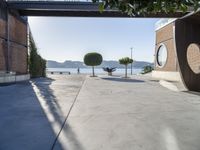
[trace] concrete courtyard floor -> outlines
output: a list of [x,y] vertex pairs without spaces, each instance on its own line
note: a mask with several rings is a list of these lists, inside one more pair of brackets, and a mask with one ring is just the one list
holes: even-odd
[[200,150],[200,95],[194,94],[183,92],[173,92],[159,85],[159,83],[144,76],[134,76],[130,79],[124,79],[117,77],[110,77],[102,76],[94,78],[76,75],[68,76],[58,76],[54,75],[49,79],[38,79],[9,86],[0,87],[0,134],[0,149],[5,150],[48,150],[53,149],[58,150],[62,149],[69,150]]

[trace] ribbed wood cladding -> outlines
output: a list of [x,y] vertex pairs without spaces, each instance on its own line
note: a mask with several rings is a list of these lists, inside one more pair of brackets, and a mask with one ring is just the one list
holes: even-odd
[[194,16],[192,16],[190,20],[190,17],[180,20],[176,20],[175,25],[175,36],[176,42],[177,58],[179,63],[180,71],[182,75],[183,80],[188,89],[194,91],[199,91],[200,93],[200,74],[196,74],[196,73],[192,71],[188,63],[187,56],[187,51],[188,47],[191,43],[195,43],[200,44],[200,25],[198,21],[196,20],[194,23],[193,20]]

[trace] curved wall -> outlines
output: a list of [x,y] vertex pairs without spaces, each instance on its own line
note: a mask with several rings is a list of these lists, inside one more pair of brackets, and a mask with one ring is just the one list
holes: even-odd
[[[198,12],[189,15],[180,19],[178,19],[171,23],[156,31],[156,39],[155,62],[155,73],[153,73],[159,77],[161,73],[167,78],[164,80],[168,80],[171,81],[172,73],[176,73],[180,74],[179,78],[184,84],[188,90],[200,92],[200,12]],[[157,53],[160,44],[164,44],[167,48],[168,54],[167,61],[164,67],[159,67],[157,61]],[[169,74],[167,77],[165,75]]]
[[[189,65],[188,62],[187,55],[187,51],[190,44],[194,43],[199,45],[200,43],[200,20],[195,20],[195,16],[191,16],[185,19],[179,19],[175,21],[175,35],[176,47],[177,59],[179,64],[180,72],[182,76],[182,79],[189,90],[193,91],[197,91],[200,92],[200,72],[199,74],[194,72],[193,71]],[[193,57],[193,59],[197,59],[200,58],[200,51],[199,53],[199,57]],[[195,54],[190,54],[194,56],[196,55],[196,51]],[[199,62],[194,60],[193,62]],[[199,70],[200,68],[200,63],[199,65]],[[199,64],[194,64],[197,65]]]

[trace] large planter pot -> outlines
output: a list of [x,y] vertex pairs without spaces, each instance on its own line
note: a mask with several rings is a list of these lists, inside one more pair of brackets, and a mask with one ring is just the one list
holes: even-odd
[[111,76],[112,76],[112,72],[108,72],[108,75]]

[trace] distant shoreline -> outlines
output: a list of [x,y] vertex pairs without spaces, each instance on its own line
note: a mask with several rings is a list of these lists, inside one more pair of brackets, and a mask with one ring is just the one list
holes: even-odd
[[[68,60],[62,63],[56,62],[57,61],[52,61],[48,60],[47,63],[47,68],[79,68],[77,67],[82,68],[91,68],[87,66],[82,62],[80,61],[70,61]],[[125,66],[118,63],[120,62],[117,61],[103,61],[101,65],[99,66],[94,67],[97,68],[110,67],[122,69],[126,67]],[[153,66],[153,63],[146,62],[142,61],[134,61],[133,64],[133,68],[139,69],[143,68],[143,67],[148,65]],[[131,68],[131,65],[128,65],[128,68]]]
[[[50,72],[63,73],[65,72],[66,73],[70,72],[70,74],[77,74],[77,68],[47,68],[47,70],[45,71]],[[91,74],[92,70],[91,68],[78,68],[80,69],[80,73],[83,74]],[[115,74],[124,74],[125,72],[125,68],[116,68],[116,71],[112,73]],[[108,73],[102,70],[104,69],[100,68],[95,68],[95,73],[98,74],[106,74]],[[133,68],[133,74],[140,74],[142,72],[142,68]],[[131,70],[129,67],[128,70],[129,75]]]

